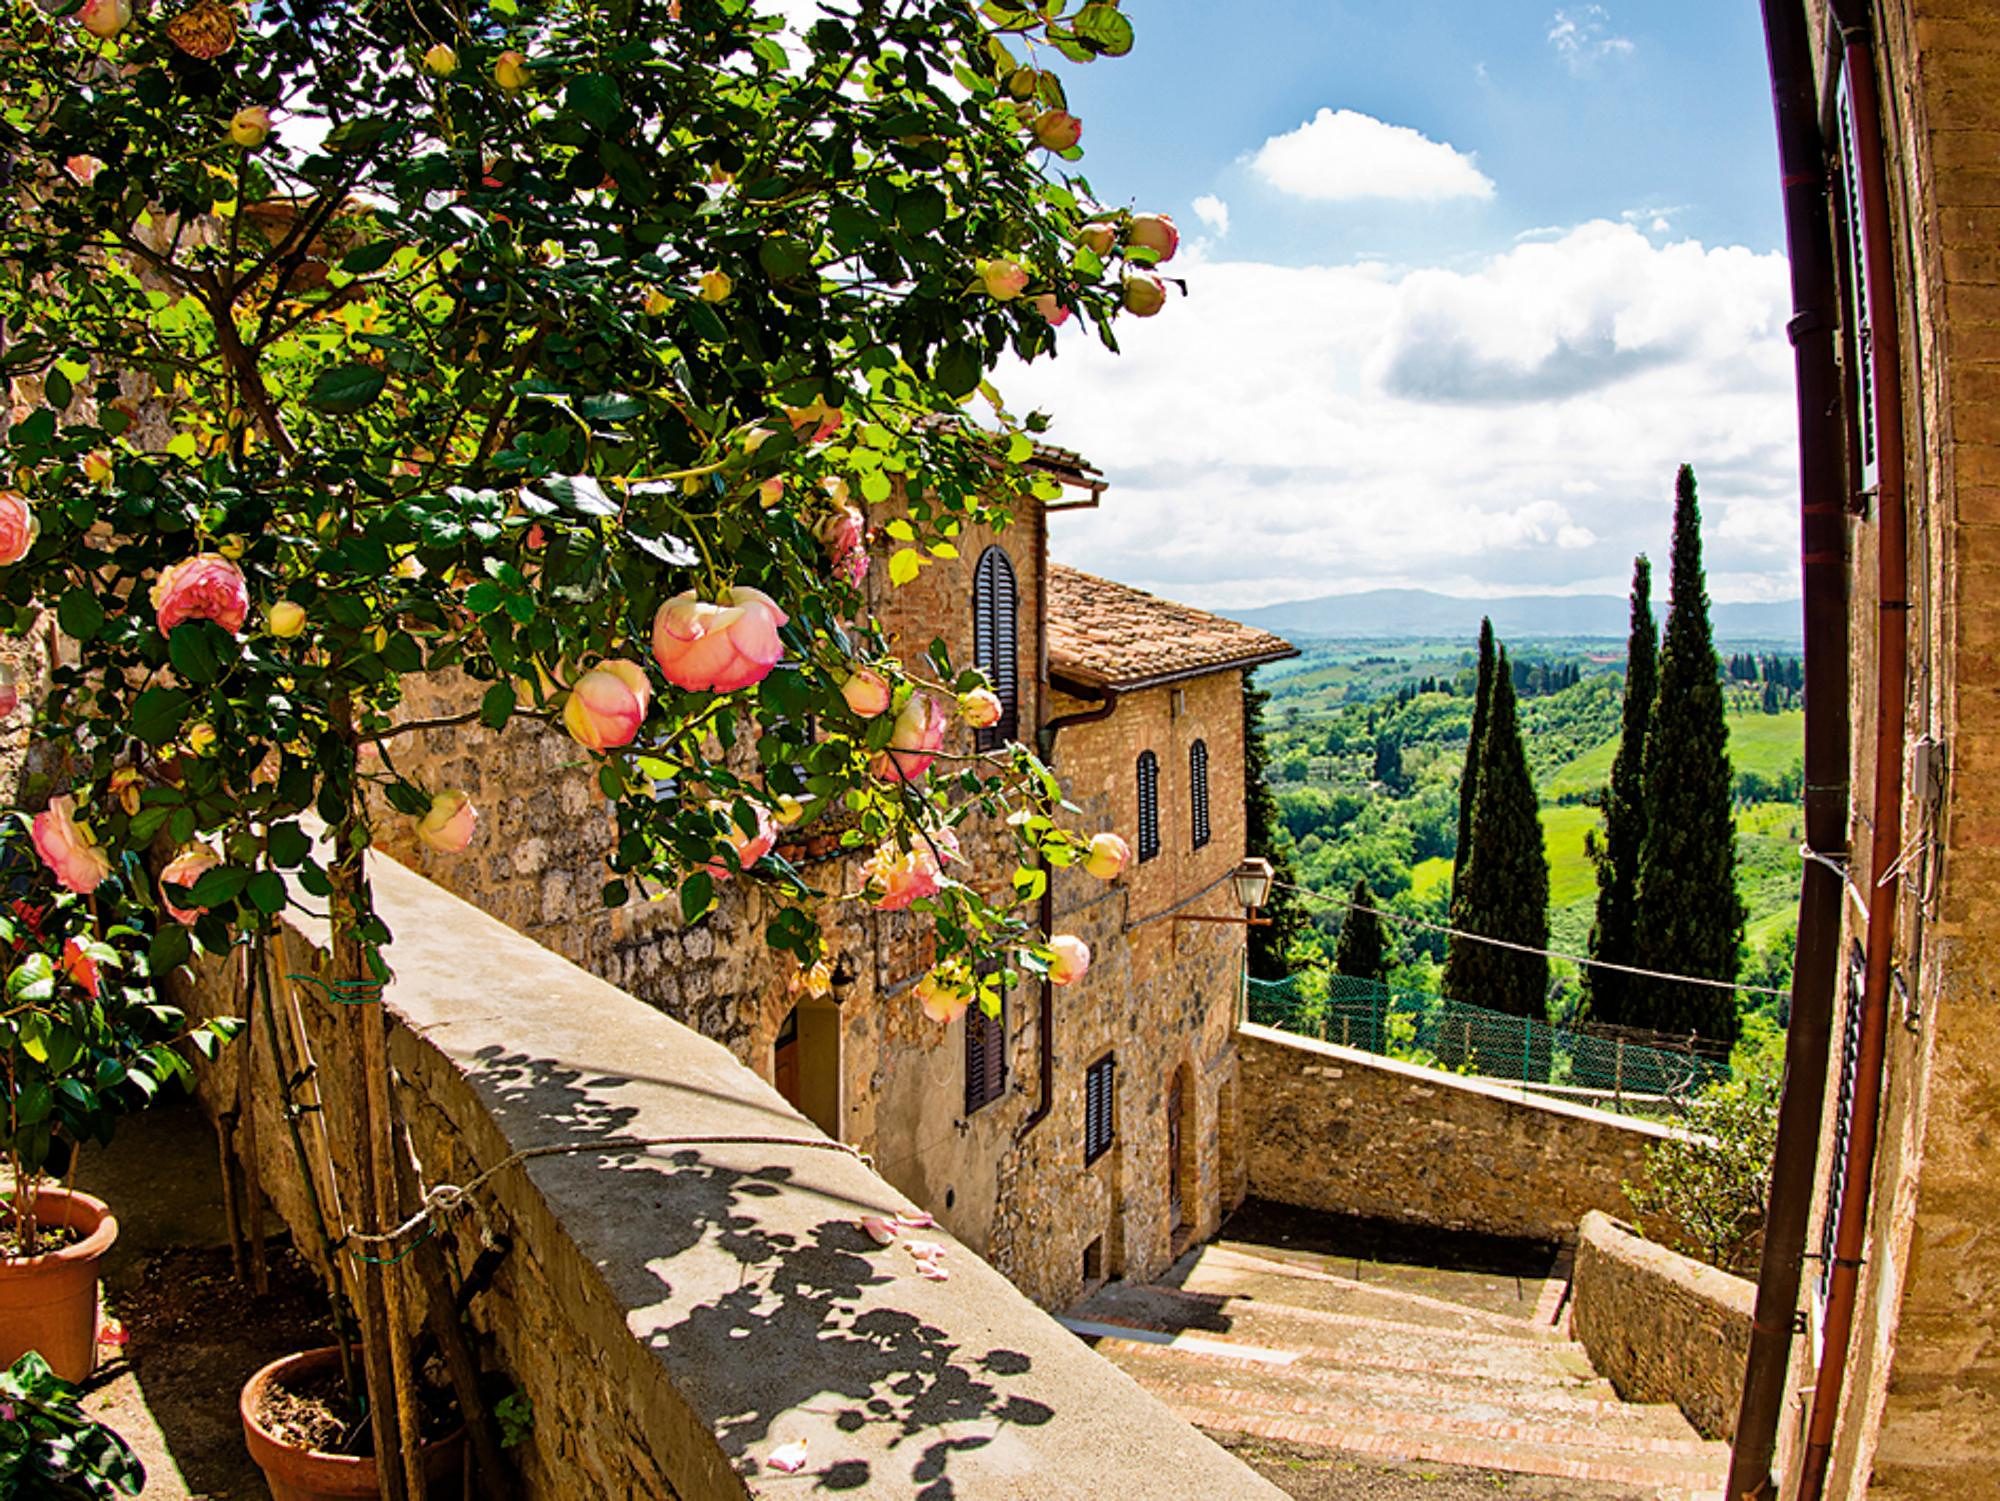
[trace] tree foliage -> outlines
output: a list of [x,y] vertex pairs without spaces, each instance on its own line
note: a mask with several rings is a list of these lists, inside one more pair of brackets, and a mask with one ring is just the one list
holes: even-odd
[[[1634,560],[1620,741],[1603,801],[1604,843],[1596,858],[1598,893],[1588,957],[1629,967],[1637,961],[1636,894],[1639,858],[1645,832],[1644,759],[1647,729],[1658,687],[1658,636],[1650,598],[1650,561],[1642,554]],[[1616,971],[1585,969],[1583,982],[1588,1014],[1595,1020],[1618,1025],[1634,1025],[1631,992],[1632,977]]]
[[1282,980],[1292,969],[1288,956],[1294,944],[1311,931],[1311,919],[1296,889],[1297,875],[1291,862],[1291,841],[1286,837],[1268,778],[1266,746],[1261,719],[1270,695],[1255,686],[1246,675],[1243,691],[1246,855],[1270,860],[1276,876],[1269,902],[1261,914],[1271,922],[1249,928],[1248,955],[1249,972],[1255,979]]
[[1388,947],[1381,920],[1376,909],[1376,898],[1365,877],[1358,877],[1350,893],[1348,907],[1334,952],[1334,969],[1339,975],[1381,983],[1386,981],[1389,965]]
[[1458,821],[1453,882],[1453,894],[1455,903],[1459,878],[1467,863],[1471,844],[1473,816],[1487,722],[1489,718],[1495,667],[1495,644],[1490,618],[1483,618],[1478,640],[1478,661],[1474,703],[1458,794]]

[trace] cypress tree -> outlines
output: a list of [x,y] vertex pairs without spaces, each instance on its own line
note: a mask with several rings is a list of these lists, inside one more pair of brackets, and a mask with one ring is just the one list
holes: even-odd
[[1365,877],[1358,877],[1350,894],[1350,906],[1343,923],[1334,952],[1334,968],[1341,976],[1383,984],[1386,980],[1388,968],[1387,944],[1373,893]]
[[1294,942],[1311,931],[1310,917],[1295,887],[1298,882],[1289,858],[1289,840],[1282,840],[1277,806],[1267,778],[1266,748],[1262,737],[1261,716],[1270,695],[1254,687],[1246,674],[1243,685],[1245,805],[1245,855],[1265,857],[1273,866],[1276,880],[1268,902],[1260,915],[1271,919],[1269,925],[1252,926],[1248,930],[1248,966],[1252,978],[1277,981],[1289,975],[1288,952]]
[[1490,618],[1483,618],[1479,636],[1477,676],[1473,711],[1459,788],[1459,813],[1452,882],[1452,899],[1456,902],[1460,876],[1469,858],[1473,804],[1478,779],[1479,761],[1491,697],[1495,663],[1495,644]]
[[[1657,629],[1650,598],[1650,562],[1641,554],[1634,562],[1630,601],[1630,621],[1620,740],[1604,802],[1605,841],[1597,859],[1598,896],[1588,952],[1591,958],[1632,966],[1637,958],[1635,931],[1638,866],[1645,828],[1644,763],[1647,733],[1658,684]],[[1631,988],[1633,977],[1612,971],[1585,969],[1586,1014],[1597,1021],[1633,1026]]]
[[[1549,875],[1535,792],[1519,730],[1514,690],[1504,648],[1498,654],[1479,759],[1477,792],[1473,803],[1469,854],[1464,851],[1452,907],[1451,927],[1540,949],[1547,947]],[[1539,1020],[1545,1017],[1548,962],[1544,955],[1522,953],[1454,936],[1446,951],[1445,994],[1449,999]]]
[[[1705,587],[1695,475],[1685,464],[1677,476],[1669,610],[1660,657],[1658,695],[1647,732],[1643,772],[1645,828],[1639,856],[1635,927],[1638,962],[1646,968],[1734,981],[1746,914],[1737,891],[1727,729]],[[1634,978],[1632,994],[1638,1024],[1731,1043],[1740,1030],[1732,991]]]

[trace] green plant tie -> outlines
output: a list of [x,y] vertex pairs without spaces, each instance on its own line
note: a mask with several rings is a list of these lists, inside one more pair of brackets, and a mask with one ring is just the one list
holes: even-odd
[[367,1005],[379,1003],[382,999],[385,981],[374,979],[328,980],[307,973],[287,973],[286,979],[304,983],[315,988],[323,1001],[331,1004],[350,1005]]

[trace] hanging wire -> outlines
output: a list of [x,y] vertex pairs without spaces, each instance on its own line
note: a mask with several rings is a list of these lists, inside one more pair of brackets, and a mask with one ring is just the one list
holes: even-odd
[[1277,886],[1298,894],[1309,901],[1372,913],[1380,918],[1512,951],[1560,960],[1583,967],[1616,972],[1654,979],[1747,993],[1788,996],[1789,990],[1666,972],[1603,961],[1513,942],[1471,932],[1327,895],[1293,883],[1275,882]]

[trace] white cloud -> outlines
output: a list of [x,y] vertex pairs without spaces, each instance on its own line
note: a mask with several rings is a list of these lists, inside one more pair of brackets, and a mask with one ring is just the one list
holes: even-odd
[[1560,59],[1573,75],[1584,76],[1607,58],[1631,56],[1637,49],[1632,39],[1609,32],[1609,12],[1601,5],[1585,4],[1572,9],[1556,10],[1546,37]]
[[1204,194],[1194,199],[1192,205],[1196,217],[1213,230],[1218,238],[1226,237],[1229,231],[1230,217],[1228,203],[1213,194]]
[[1597,590],[1622,594],[1633,554],[1644,549],[1665,566],[1675,466],[1692,461],[1701,479],[1712,585],[1718,598],[1783,597],[1796,591],[1795,446],[1784,258],[1688,241],[1658,246],[1636,226],[1595,221],[1552,241],[1516,245],[1464,271],[1363,265],[1287,267],[1183,255],[1189,292],[1151,321],[1120,326],[1124,356],[1111,357],[1086,336],[1063,337],[1060,359],[1013,371],[1002,382],[1017,410],[1036,405],[1055,414],[1054,441],[1083,450],[1111,483],[1101,509],[1059,518],[1051,543],[1065,561],[1200,603],[1245,605],[1360,588],[1418,586],[1467,593]]
[[1430,202],[1459,198],[1492,199],[1495,184],[1478,170],[1473,156],[1406,126],[1393,125],[1355,111],[1324,108],[1294,131],[1268,138],[1248,160],[1258,176],[1282,192],[1314,200],[1339,201],[1374,198]]

